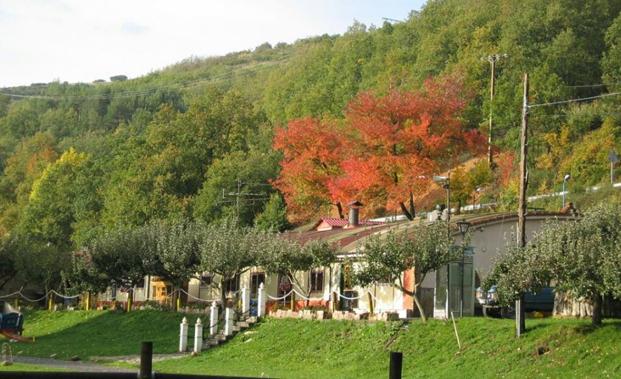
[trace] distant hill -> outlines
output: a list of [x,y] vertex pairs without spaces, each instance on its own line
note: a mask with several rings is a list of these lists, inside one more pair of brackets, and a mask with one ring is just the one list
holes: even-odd
[[[245,224],[252,224],[274,190],[268,183],[278,176],[280,155],[271,148],[272,129],[302,116],[340,118],[347,103],[361,91],[374,91],[381,96],[391,89],[414,90],[430,77],[452,74],[462,76],[470,100],[462,118],[467,127],[487,132],[487,117],[491,106],[489,98],[490,64],[482,58],[495,53],[508,54],[496,66],[496,94],[494,104],[494,142],[498,150],[510,153],[517,149],[521,106],[521,79],[524,72],[531,74],[531,104],[549,103],[568,99],[593,97],[618,91],[621,80],[621,2],[612,0],[576,1],[440,0],[427,2],[420,12],[412,12],[405,21],[372,26],[354,23],[344,35],[325,35],[273,46],[264,43],[251,51],[234,52],[221,57],[191,58],[134,79],[100,83],[42,83],[0,89],[0,232],[34,231],[38,238],[71,246],[82,243],[106,228],[121,224],[140,224],[154,219],[189,217],[213,221],[237,213]],[[571,173],[570,190],[607,182],[609,173],[608,151],[621,148],[619,97],[614,96],[577,103],[540,106],[531,110],[530,192],[558,191],[564,173]],[[508,199],[515,186],[509,177],[503,186],[493,186],[481,196],[483,201]],[[61,157],[73,146],[77,155]],[[238,203],[234,193],[254,193],[255,197],[240,195]],[[504,170],[511,174],[511,164]]]

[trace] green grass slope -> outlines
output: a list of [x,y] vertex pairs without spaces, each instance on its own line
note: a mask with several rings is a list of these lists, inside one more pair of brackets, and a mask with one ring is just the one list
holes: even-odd
[[[35,336],[35,343],[12,343],[13,353],[17,355],[44,357],[49,357],[54,354],[56,358],[65,359],[77,356],[84,360],[94,356],[139,355],[141,341],[154,341],[154,353],[171,353],[177,351],[179,324],[183,315],[171,312],[147,311],[138,311],[127,313],[123,313],[103,311],[83,311],[61,312],[34,311],[26,313],[24,336]],[[188,320],[193,324],[197,316],[188,316]],[[0,335],[0,343],[6,342]]]
[[621,378],[621,321],[607,321],[602,328],[591,329],[587,321],[569,320],[529,320],[528,325],[531,329],[525,337],[518,340],[513,335],[513,321],[507,320],[468,318],[457,321],[464,350],[459,353],[451,324],[435,320],[425,324],[414,322],[406,326],[399,323],[358,323],[334,321],[267,320],[249,332],[238,335],[228,344],[205,352],[199,356],[161,362],[155,365],[157,371],[164,372],[259,376],[269,376],[285,378],[373,378],[387,377],[389,350],[402,351],[404,355],[404,377],[479,378],[505,377],[510,378],[540,377],[587,378]]

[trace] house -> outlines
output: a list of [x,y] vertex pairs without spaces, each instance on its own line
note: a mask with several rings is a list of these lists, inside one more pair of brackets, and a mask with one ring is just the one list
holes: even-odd
[[[425,218],[412,221],[402,220],[393,222],[359,221],[359,210],[361,203],[350,205],[349,219],[322,218],[305,231],[288,232],[284,235],[303,244],[312,240],[322,240],[331,243],[338,248],[337,262],[327,267],[300,274],[297,280],[310,290],[309,300],[290,292],[294,287],[286,277],[268,274],[259,267],[253,267],[239,277],[226,282],[223,289],[229,298],[237,298],[241,288],[246,287],[250,292],[251,299],[256,299],[259,286],[263,282],[268,296],[268,309],[294,306],[298,308],[309,306],[348,310],[359,312],[393,312],[404,318],[416,314],[413,299],[394,287],[391,283],[381,283],[364,288],[353,284],[350,274],[365,257],[361,249],[369,236],[390,231],[406,230],[422,223],[434,222],[438,215],[432,212]],[[502,255],[508,245],[515,244],[517,216],[514,212],[452,216],[451,223],[466,222],[470,225],[470,247],[463,261],[453,262],[442,269],[427,275],[418,290],[427,315],[439,318],[446,318],[453,312],[467,316],[474,314],[475,290],[493,266],[495,258]],[[220,290],[209,284],[214,278],[205,273],[201,279],[190,280],[182,295],[183,303],[208,306],[213,301],[220,302]],[[155,278],[146,278],[144,286],[135,291],[134,302],[170,299],[171,288]],[[567,213],[531,212],[526,216],[526,228],[528,241],[550,219],[570,219],[574,216]],[[415,269],[403,273],[403,281],[407,289],[413,290]],[[456,227],[452,231],[457,245],[462,243],[462,236]],[[126,294],[116,292],[114,298],[120,301],[126,301]]]

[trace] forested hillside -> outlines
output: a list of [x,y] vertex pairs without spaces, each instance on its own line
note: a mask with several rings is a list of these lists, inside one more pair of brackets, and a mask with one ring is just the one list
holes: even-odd
[[[263,45],[252,50],[215,58],[192,58],[137,79],[91,84],[51,83],[1,89],[0,102],[0,233],[25,236],[45,246],[65,251],[77,248],[110,227],[140,225],[151,220],[192,218],[212,222],[237,213],[244,224],[285,227],[283,198],[272,184],[278,179],[285,147],[274,149],[274,134],[291,123],[324,123],[331,128],[348,128],[352,113],[351,101],[368,96],[381,102],[384,96],[430,93],[424,83],[458,82],[455,97],[464,101],[449,118],[466,134],[477,132],[484,140],[488,129],[490,64],[480,58],[495,53],[507,53],[496,65],[496,97],[494,103],[494,144],[500,156],[496,173],[466,172],[455,173],[464,182],[460,201],[468,201],[473,185],[489,184],[482,197],[511,203],[516,186],[512,176],[512,154],[518,146],[523,72],[530,73],[532,104],[614,93],[621,88],[621,0],[574,1],[448,0],[430,2],[419,12],[412,12],[404,21],[369,27],[355,22],[343,36],[317,36],[291,44]],[[608,181],[608,152],[621,146],[619,97],[612,96],[591,101],[536,107],[531,112],[532,134],[530,172],[532,193],[557,190],[564,174],[571,173],[573,190]],[[298,222],[333,210],[330,198],[309,197],[308,203],[291,204],[290,220]],[[434,169],[441,172],[477,154],[476,149],[465,149],[435,156]],[[375,215],[399,209],[398,201],[373,206]],[[433,98],[441,111],[447,96]],[[490,184],[500,175],[502,187]],[[294,195],[283,193],[289,202],[296,202]]]

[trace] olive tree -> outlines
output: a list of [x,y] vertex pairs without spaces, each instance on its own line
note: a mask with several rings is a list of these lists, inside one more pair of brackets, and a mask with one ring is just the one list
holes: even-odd
[[234,280],[255,265],[262,250],[267,234],[254,228],[240,226],[235,220],[228,219],[218,224],[201,227],[198,242],[198,250],[200,258],[198,268],[202,271],[218,275],[220,280],[216,285],[220,288],[222,305],[225,303],[226,297],[224,290],[224,283],[229,280]]
[[603,296],[610,296],[621,298],[621,225],[621,206],[602,203],[588,210],[582,217],[569,221],[557,220],[547,223],[524,249],[513,248],[497,262],[485,282],[485,288],[496,283],[502,303],[509,303],[515,300],[519,293],[534,292],[543,287],[554,284],[558,290],[569,294],[573,297],[589,299],[593,307],[592,318],[593,325],[601,325]]
[[[453,241],[447,232],[447,224],[443,222],[437,222],[427,225],[418,225],[403,231],[391,231],[381,234],[376,234],[368,238],[361,251],[365,259],[355,271],[353,278],[355,282],[363,286],[376,283],[388,283],[405,294],[413,298],[423,321],[426,321],[425,311],[416,291],[428,273],[439,269],[454,259],[460,256],[460,250],[453,245]],[[416,272],[413,289],[409,289],[404,285],[403,276],[404,272],[412,269]]]
[[100,290],[103,283],[117,287],[129,289],[129,299],[133,300],[133,288],[143,282],[146,275],[151,273],[154,268],[155,254],[155,246],[153,239],[149,239],[149,231],[147,227],[124,227],[108,230],[95,238],[89,243],[85,252],[74,253],[73,259],[74,269],[74,276],[83,281],[84,289]]
[[265,240],[263,252],[259,262],[266,272],[272,274],[278,274],[287,277],[292,285],[306,297],[309,298],[312,290],[310,278],[305,278],[304,273],[310,274],[313,269],[317,269],[328,266],[336,260],[336,253],[334,247],[326,241],[311,241],[303,246],[296,242],[285,238],[283,235],[273,234],[268,236]]

